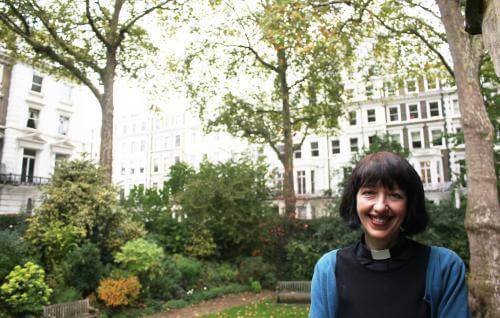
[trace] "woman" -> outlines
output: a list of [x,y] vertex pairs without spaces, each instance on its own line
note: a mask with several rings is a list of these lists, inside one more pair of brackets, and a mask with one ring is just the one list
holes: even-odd
[[440,247],[428,247],[410,240],[405,236],[423,232],[427,225],[428,218],[425,206],[423,185],[417,173],[409,163],[399,155],[388,152],[379,152],[365,157],[357,164],[344,191],[340,207],[340,214],[350,227],[354,229],[361,227],[363,231],[362,239],[356,245],[327,253],[316,264],[312,281],[310,318],[397,317],[461,318],[470,317],[467,299],[467,287],[465,281],[465,268],[463,262],[453,251]]

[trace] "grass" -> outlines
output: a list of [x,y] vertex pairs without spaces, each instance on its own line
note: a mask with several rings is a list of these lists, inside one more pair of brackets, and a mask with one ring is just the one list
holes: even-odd
[[256,302],[243,306],[231,308],[221,312],[207,315],[201,318],[245,318],[249,317],[264,318],[304,318],[308,317],[309,305],[283,304],[278,304],[273,300],[266,300],[264,301]]

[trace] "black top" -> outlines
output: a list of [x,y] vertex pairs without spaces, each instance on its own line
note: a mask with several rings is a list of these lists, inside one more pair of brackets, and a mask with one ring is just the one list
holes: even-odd
[[426,273],[430,248],[405,238],[401,238],[394,247],[390,248],[390,258],[382,260],[374,260],[371,253],[362,242],[350,247],[340,250],[337,255],[337,261],[335,271],[337,288],[339,296],[339,318],[388,318],[393,317],[416,318],[430,318],[430,306],[424,299]]

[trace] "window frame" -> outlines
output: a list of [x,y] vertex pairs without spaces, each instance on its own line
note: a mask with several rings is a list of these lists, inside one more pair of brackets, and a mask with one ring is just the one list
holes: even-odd
[[[426,102],[428,117],[431,118],[436,118],[441,117],[441,104],[439,100],[432,100]],[[432,115],[431,112],[431,104],[433,104],[436,103],[437,105],[437,115]]]
[[[409,104],[406,105],[407,108],[408,120],[419,120],[421,117],[421,110],[419,106],[419,105],[418,101],[417,103],[413,103]],[[416,118],[412,118],[411,116],[411,112],[410,107],[412,106],[416,106],[417,113],[417,117]]]
[[[36,129],[37,130],[39,129],[40,113],[41,113],[40,109],[33,107],[28,107],[28,115],[26,123],[26,128]],[[36,114],[36,116],[32,116],[32,115]],[[34,127],[30,126],[30,122],[32,126]]]
[[[330,147],[331,145],[331,154],[333,155],[340,154],[341,150],[340,152],[340,139],[332,139],[331,142]],[[338,151],[339,152],[334,152],[334,149],[337,149]],[[337,142],[337,145],[336,146],[332,143]]]
[[357,118],[357,111],[349,111],[348,116],[348,121],[350,126],[357,126],[358,123]]
[[[416,79],[408,79],[410,80],[405,80],[405,90],[407,94],[419,93],[418,80]],[[408,83],[410,82],[414,82],[415,84],[415,90],[411,91],[410,92]]]
[[[367,118],[367,123],[373,124],[371,123],[376,123],[376,110],[375,108],[371,108],[366,110]],[[371,115],[370,112],[373,112]]]
[[[421,129],[417,130],[413,130],[409,131],[410,147],[410,149],[424,149],[423,138],[423,134],[421,130]],[[420,146],[415,148],[414,143],[413,133],[417,133],[419,134],[419,138],[418,142],[420,142]]]
[[[359,151],[359,138],[357,137],[350,137],[349,140],[350,147],[350,151],[351,153],[355,153]],[[357,150],[353,150],[353,142],[351,141],[356,140],[356,147],[355,145],[356,149]]]
[[319,157],[320,155],[319,146],[319,142],[317,141],[312,141],[311,143],[310,141],[311,157]]
[[[429,130],[430,142],[433,147],[442,147],[444,144],[443,128],[434,128],[430,127]],[[436,140],[433,135],[433,131],[434,132],[439,130],[441,138],[440,139],[440,144],[435,144],[434,141]]]
[[[397,122],[401,121],[400,110],[400,109],[399,105],[391,105],[393,106],[388,106],[387,111],[388,109],[388,114],[389,122]],[[394,110],[392,109],[396,109],[397,120],[393,120],[391,116],[394,114],[391,114],[391,110]]]
[[[44,77],[39,74],[35,73],[33,73],[31,81],[31,86],[30,91],[39,94],[41,94],[43,89],[43,83]],[[40,81],[35,81],[35,79],[40,79]]]

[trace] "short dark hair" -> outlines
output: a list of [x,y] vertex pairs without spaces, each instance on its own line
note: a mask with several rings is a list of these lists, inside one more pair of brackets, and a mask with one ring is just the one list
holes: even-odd
[[396,185],[405,193],[407,200],[407,208],[405,220],[402,222],[403,233],[409,235],[420,233],[426,229],[428,221],[428,215],[425,206],[425,196],[422,182],[418,174],[408,161],[400,155],[390,152],[383,151],[371,154],[366,156],[360,160],[353,171],[343,192],[340,207],[340,215],[351,229],[356,229],[360,227],[360,222],[357,211],[357,206],[356,197],[360,188],[366,186],[376,186],[381,185],[389,189],[393,189]]

